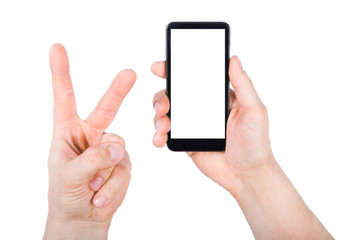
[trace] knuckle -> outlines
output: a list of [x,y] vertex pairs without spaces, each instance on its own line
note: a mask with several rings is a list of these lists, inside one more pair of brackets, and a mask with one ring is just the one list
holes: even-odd
[[108,177],[109,176],[110,176],[113,170],[113,167],[109,167],[111,168],[102,169],[101,172],[100,176],[101,174],[103,178],[103,179],[107,179]]
[[121,145],[125,148],[125,144],[126,146],[125,140],[121,137],[119,137],[119,141]]
[[116,115],[117,112],[118,111],[111,108],[99,108],[99,111],[102,116],[109,117],[114,117],[112,116]]
[[164,119],[165,124],[167,127],[167,132],[170,131],[171,125],[170,118],[169,120],[168,116],[165,116]]
[[130,161],[125,161],[127,162],[121,165],[118,165],[118,175],[120,175],[122,177],[126,177],[130,175],[131,175],[131,173],[132,165]]
[[265,115],[267,116],[268,114],[268,110],[265,105],[262,104],[262,109]]
[[109,197],[112,197],[116,195],[117,191],[117,189],[114,185],[110,184],[107,189],[107,194],[108,192]]
[[267,111],[265,106],[261,103],[257,105],[256,108],[257,111],[256,111],[259,115],[263,115],[266,114],[266,110]]
[[118,142],[121,146],[122,144],[122,147],[125,147],[125,140],[121,137],[117,135],[114,134],[114,138],[112,139],[114,142]]
[[162,91],[159,95],[159,101],[163,102],[167,99],[166,98],[165,92]]
[[127,151],[125,151],[124,160],[123,160],[125,164],[126,167],[127,165],[127,169],[130,173],[132,169],[132,164],[130,160],[130,157]]
[[97,148],[90,148],[89,147],[88,152],[84,159],[85,164],[88,165],[86,164],[92,165],[96,165],[100,163],[101,162],[106,159],[106,155],[104,150]]
[[156,93],[153,98],[153,103],[155,104],[156,101],[160,101],[159,100],[163,92],[161,91],[157,93]]
[[132,164],[129,158],[129,155],[127,154],[128,159],[127,163],[128,161],[128,171],[130,175],[132,168]]
[[155,126],[157,119],[158,121],[158,116],[155,116],[153,119],[154,126]]
[[130,183],[132,176],[130,171],[126,176],[125,180],[125,184],[129,184],[129,181]]
[[255,106],[251,106],[247,108],[247,112],[251,118],[253,118],[255,120],[262,121],[267,119],[267,111],[266,107],[262,104]]
[[155,102],[155,100],[156,100],[159,93],[156,93],[153,97],[153,102]]
[[167,109],[168,109],[170,104],[169,103],[169,98],[168,97],[164,92],[163,97],[163,101]]
[[122,171],[122,175],[121,175],[123,179],[130,179],[131,177],[131,172],[130,168],[124,168]]
[[120,143],[124,148],[125,146],[125,140],[121,137],[113,133],[106,133],[103,137],[102,142],[116,142]]
[[118,175],[122,177],[122,178],[128,175],[130,172],[128,168],[124,166],[118,166]]

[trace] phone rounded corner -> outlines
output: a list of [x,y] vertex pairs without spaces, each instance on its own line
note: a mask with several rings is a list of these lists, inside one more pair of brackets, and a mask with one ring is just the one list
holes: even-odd
[[176,22],[175,21],[171,21],[173,22],[168,23],[166,27],[166,30],[169,30],[173,28],[174,26],[175,24],[176,26]]
[[220,22],[224,27],[225,29],[230,30],[230,26],[227,22],[223,21],[221,22]]
[[177,150],[174,144],[173,145],[173,141],[170,140],[172,139],[169,139],[166,144],[168,149],[171,151],[176,152]]

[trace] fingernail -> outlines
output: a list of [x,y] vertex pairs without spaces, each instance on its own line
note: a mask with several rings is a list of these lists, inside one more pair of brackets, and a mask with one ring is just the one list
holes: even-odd
[[159,131],[161,127],[162,124],[160,120],[157,120],[155,125],[156,131]]
[[104,181],[101,177],[97,177],[93,179],[90,184],[91,189],[95,191],[98,191],[102,185],[103,185]]
[[104,196],[99,196],[101,197],[96,198],[93,203],[94,203],[95,206],[100,208],[104,206],[105,204],[106,199],[105,198]]
[[123,150],[121,146],[118,144],[111,144],[108,146],[108,150],[110,155],[110,159],[113,161],[115,161],[121,159],[122,153],[123,155]]
[[157,101],[154,106],[155,112],[156,113],[157,113],[159,106],[159,102]]
[[154,142],[157,142],[160,137],[160,136],[157,132],[154,137]]

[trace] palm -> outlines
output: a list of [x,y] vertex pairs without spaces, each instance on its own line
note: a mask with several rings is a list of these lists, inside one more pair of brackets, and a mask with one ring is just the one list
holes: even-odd
[[[260,117],[261,113],[253,113],[249,114],[241,109],[236,100],[232,104],[232,105],[227,124],[227,140],[225,152],[198,152],[188,153],[196,165],[203,173],[228,190],[232,189],[234,181],[238,176],[239,172],[242,172],[254,167],[263,159],[260,156],[262,150],[266,144],[262,141],[264,132],[266,133],[267,126],[263,126],[261,119],[255,119]],[[254,158],[259,159],[258,161],[253,161]],[[259,116],[254,115],[258,114]]]

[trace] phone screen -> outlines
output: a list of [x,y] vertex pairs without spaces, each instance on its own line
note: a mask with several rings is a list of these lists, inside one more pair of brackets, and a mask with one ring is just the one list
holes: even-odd
[[170,67],[171,77],[171,139],[225,139],[225,97],[225,33],[225,29],[171,29],[171,63]]

